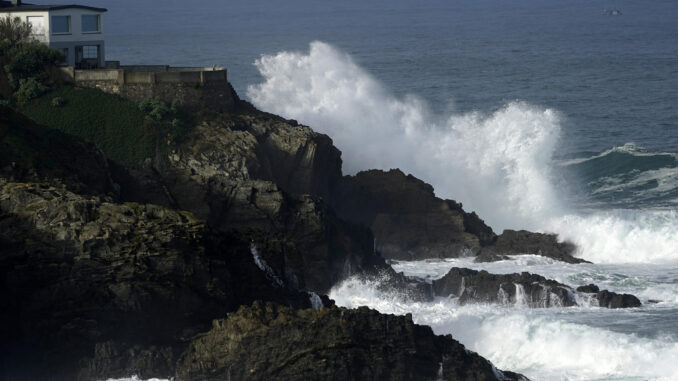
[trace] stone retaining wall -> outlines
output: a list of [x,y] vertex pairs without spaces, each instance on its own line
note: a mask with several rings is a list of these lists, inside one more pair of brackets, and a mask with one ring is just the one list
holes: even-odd
[[213,111],[222,112],[231,110],[235,104],[235,97],[232,88],[228,82],[226,69],[219,67],[172,67],[164,65],[143,65],[129,66],[107,65],[108,69],[84,70],[76,70],[71,67],[63,67],[62,71],[66,80],[78,86],[97,88],[105,92],[119,95],[129,100],[137,102],[147,98],[159,99],[167,103],[177,101],[180,105],[192,109],[208,108]]

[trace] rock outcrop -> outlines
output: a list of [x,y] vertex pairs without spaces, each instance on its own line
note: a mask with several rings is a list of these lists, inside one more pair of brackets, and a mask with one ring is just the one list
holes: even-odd
[[599,287],[593,284],[578,287],[576,291],[571,287],[539,275],[526,272],[507,274],[493,274],[486,272],[454,267],[445,276],[432,282],[433,293],[438,296],[457,297],[460,304],[475,303],[492,303],[530,307],[535,308],[578,306],[576,292],[588,294],[595,299],[600,307],[613,308],[628,308],[641,306],[639,299],[631,294],[619,294],[605,290],[599,291]]
[[407,260],[454,257],[476,254],[482,245],[491,244],[496,238],[492,230],[474,213],[467,213],[462,209],[462,205],[451,200],[445,200],[435,197],[433,188],[419,179],[395,169],[387,172],[375,170],[361,172],[354,176],[343,177],[342,184],[331,203],[341,218],[371,228],[376,240],[376,247],[383,257],[392,259]]
[[[255,300],[269,300],[301,308],[312,306],[311,294],[297,291],[272,279],[252,252],[251,236],[246,234],[215,234],[191,213],[172,210],[163,207],[131,203],[117,204],[99,196],[81,196],[60,188],[36,183],[10,183],[0,180],[0,262],[2,305],[0,309],[0,324],[13,329],[2,331],[3,364],[11,364],[15,371],[35,370],[43,373],[23,375],[34,379],[72,374],[77,368],[75,360],[93,356],[95,342],[99,353],[114,353],[111,349],[123,341],[127,348],[139,347],[140,354],[152,347],[166,348],[152,353],[174,353],[186,338],[205,330],[212,320]],[[111,374],[88,374],[86,378]],[[323,303],[329,305],[330,301],[325,296]],[[105,346],[111,340],[117,344]],[[5,375],[14,371],[5,369]]]
[[590,263],[587,261],[573,256],[576,250],[576,246],[569,242],[558,242],[558,237],[554,234],[550,234],[536,233],[523,230],[518,231],[512,230],[505,230],[496,240],[493,244],[482,248],[475,262],[491,262],[505,259],[512,255],[531,254],[543,256],[568,263]]
[[433,289],[436,295],[458,297],[461,305],[471,302],[493,303],[522,305],[535,308],[543,308],[557,306],[575,306],[576,302],[573,291],[570,287],[536,274],[531,274],[526,272],[510,274],[492,274],[485,271],[479,271],[462,268],[452,268],[444,277],[433,281]]
[[353,310],[338,308],[295,310],[270,303],[256,303],[250,307],[243,307],[225,319],[215,320],[210,331],[192,341],[189,349],[179,362],[177,368],[177,380],[186,380],[347,380],[527,380],[522,376],[509,372],[501,372],[480,356],[467,350],[450,336],[435,336],[430,327],[413,324],[410,316],[385,315],[364,307]]
[[498,236],[473,212],[465,212],[461,204],[451,200],[444,200],[435,196],[432,186],[412,176],[395,169],[390,171],[372,170],[361,172],[353,176],[345,176],[330,202],[340,218],[370,228],[375,236],[376,248],[384,258],[400,260],[412,260],[466,256],[477,256],[478,263],[508,259],[510,255],[535,254],[570,263],[587,262],[573,256],[576,247],[568,242],[558,242],[557,235],[508,230]]
[[593,284],[577,287],[577,292],[592,294],[596,294],[593,297],[597,300],[600,307],[613,308],[630,308],[639,307],[642,305],[639,299],[633,295],[629,294],[620,294],[606,290],[600,290],[599,287]]
[[262,113],[253,113],[249,115],[225,115],[196,127],[180,146],[174,148],[169,154],[169,165],[160,171],[164,184],[179,208],[190,211],[202,218],[215,230],[226,232],[233,229],[249,228],[287,236],[295,251],[285,259],[285,272],[295,275],[299,288],[325,294],[333,284],[351,274],[371,268],[375,264],[383,264],[383,260],[374,253],[372,234],[368,230],[340,220],[323,202],[323,198],[330,198],[341,173],[340,153],[327,136],[315,133],[310,128]]

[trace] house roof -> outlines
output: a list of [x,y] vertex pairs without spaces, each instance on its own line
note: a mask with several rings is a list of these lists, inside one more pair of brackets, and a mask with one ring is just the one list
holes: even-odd
[[0,1],[0,13],[15,12],[45,11],[65,9],[75,8],[84,9],[100,12],[106,12],[108,9],[73,4],[69,5],[39,5],[23,3],[20,5],[16,6],[11,3],[11,1]]

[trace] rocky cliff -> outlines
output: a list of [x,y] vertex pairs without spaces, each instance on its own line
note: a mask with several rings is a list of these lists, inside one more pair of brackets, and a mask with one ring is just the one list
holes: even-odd
[[[262,269],[261,259],[253,255],[250,235],[215,234],[191,213],[172,210],[160,206],[129,203],[117,204],[99,196],[81,196],[60,188],[34,183],[11,183],[0,180],[0,268],[3,275],[1,320],[4,327],[13,327],[2,332],[3,365],[43,372],[53,376],[73,374],[79,367],[73,360],[83,361],[93,355],[91,346],[114,341],[142,347],[155,346],[170,354],[180,349],[183,341],[207,328],[210,321],[255,300],[270,300],[298,307],[311,307],[311,294],[298,291],[276,281]],[[38,373],[27,376],[39,379],[47,375]],[[142,374],[148,374],[147,370],[135,369]]]
[[[181,141],[158,147],[156,157],[132,167],[108,160],[93,144],[43,128],[9,109],[0,108],[0,275],[0,322],[3,326],[0,349],[2,374],[14,379],[96,379],[125,376],[207,378],[254,369],[259,380],[278,375],[284,378],[414,379],[425,378],[483,380],[501,379],[501,374],[482,358],[469,352],[449,337],[436,337],[428,327],[415,326],[410,319],[381,315],[373,311],[336,309],[298,310],[333,305],[323,294],[347,275],[385,276],[384,287],[397,287],[421,299],[431,299],[431,288],[394,272],[378,253],[399,258],[457,256],[461,253],[477,254],[500,240],[474,213],[466,213],[457,202],[435,198],[432,187],[400,172],[369,171],[354,177],[341,177],[341,156],[329,137],[293,122],[243,106],[238,113],[196,115],[197,124]],[[276,306],[259,304],[231,316],[239,307],[257,301],[273,302]],[[264,362],[269,347],[274,349],[275,361]],[[288,359],[289,346],[303,348]],[[221,327],[239,327],[231,337]],[[334,351],[331,343],[345,343],[341,351]],[[327,350],[313,346],[318,338]],[[310,368],[311,358],[323,364]],[[508,379],[520,377],[506,372]]]
[[527,380],[521,376],[510,372],[501,372],[480,356],[467,350],[450,336],[435,336],[430,327],[413,324],[410,316],[384,315],[365,307],[353,310],[341,308],[325,308],[317,310],[295,310],[269,303],[257,303],[250,307],[244,307],[224,319],[215,320],[211,330],[193,341],[177,366],[177,380],[186,380],[355,380]]

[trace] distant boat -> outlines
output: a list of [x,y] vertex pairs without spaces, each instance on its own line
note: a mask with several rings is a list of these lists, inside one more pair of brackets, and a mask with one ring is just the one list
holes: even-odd
[[618,16],[622,15],[622,12],[620,10],[616,9],[612,10],[605,10],[603,11],[603,15],[612,16]]

